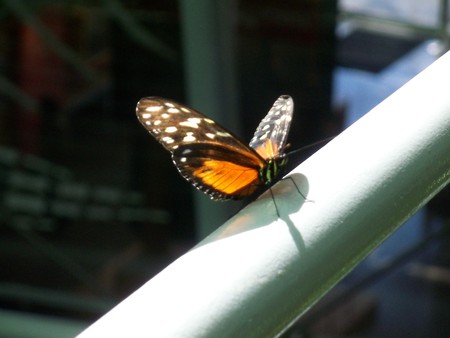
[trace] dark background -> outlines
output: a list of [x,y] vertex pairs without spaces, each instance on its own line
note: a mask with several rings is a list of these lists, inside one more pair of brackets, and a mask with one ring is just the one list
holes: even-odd
[[[0,308],[4,309],[3,320],[11,313],[55,317],[75,331],[86,326],[194,245],[198,237],[193,194],[198,194],[176,171],[166,150],[153,140],[137,121],[135,111],[136,102],[143,96],[162,96],[184,103],[189,102],[180,8],[177,1],[131,1],[123,2],[69,1],[56,4],[43,1],[5,1],[0,8],[0,65],[1,69],[0,108]],[[355,118],[350,113],[350,99],[335,96],[340,89],[335,79],[337,69],[349,69],[375,77],[437,33],[431,29],[419,33],[412,27],[408,34],[369,29],[359,22],[350,33],[335,35],[343,19],[335,1],[253,1],[238,1],[232,14],[235,19],[235,89],[237,100],[238,125],[224,124],[248,141],[259,122],[279,95],[289,93],[297,104],[289,139],[292,150],[337,134]],[[391,290],[412,283],[400,271],[403,264],[419,257],[420,268],[415,270],[420,280],[414,291],[421,299],[415,303],[408,294],[398,300],[399,305],[406,299],[421,308],[439,299],[439,304],[427,313],[427,322],[418,332],[450,333],[444,324],[448,319],[448,297],[450,273],[445,267],[449,258],[442,219],[448,221],[448,196],[443,195],[434,200],[422,220],[424,232],[411,246],[421,243],[416,250],[390,253],[391,268],[381,269],[368,265],[356,271],[339,286],[346,292],[337,301],[327,300],[311,311],[286,336],[302,332],[331,335],[374,334],[402,335],[401,324],[381,322],[383,310],[378,302],[384,296],[369,286],[392,273],[402,274],[390,284]],[[429,280],[427,268],[438,267],[439,283]],[[305,151],[290,161],[296,165],[311,153]],[[230,214],[241,204],[220,204]],[[415,317],[403,310],[404,321]],[[34,321],[24,319],[31,327]]]

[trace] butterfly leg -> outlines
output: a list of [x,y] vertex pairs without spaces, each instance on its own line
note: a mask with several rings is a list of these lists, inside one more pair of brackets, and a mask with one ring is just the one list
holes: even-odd
[[300,190],[295,181],[291,176],[289,176],[282,179],[285,180],[290,179],[296,188],[296,189],[301,196],[305,199],[305,202],[314,202],[314,201],[309,199],[305,196],[303,194]]
[[269,186],[269,190],[274,204],[276,212],[278,218],[281,218],[280,215],[276,202],[272,189]]
[[[294,179],[290,176],[283,178],[283,180],[290,179],[296,188],[296,189],[300,195],[304,198],[305,202],[314,202],[314,201],[307,198],[306,197],[300,190]],[[269,190],[273,201],[278,218],[282,218],[280,216],[279,210],[277,205],[276,200],[271,187],[270,186]]]

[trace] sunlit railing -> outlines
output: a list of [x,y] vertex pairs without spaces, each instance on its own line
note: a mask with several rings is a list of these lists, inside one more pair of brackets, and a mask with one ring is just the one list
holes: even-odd
[[278,335],[352,269],[378,245],[450,181],[450,76],[450,53],[441,58],[350,127],[290,173],[309,200],[305,202],[289,180],[282,181],[272,189],[282,218],[277,218],[270,194],[264,195],[227,222],[189,252],[180,258],[130,296],[81,334],[81,338],[92,337],[270,337]]

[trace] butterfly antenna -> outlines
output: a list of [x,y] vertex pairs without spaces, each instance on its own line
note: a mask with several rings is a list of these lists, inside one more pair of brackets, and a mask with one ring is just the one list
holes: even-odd
[[337,136],[333,136],[326,138],[308,145],[302,147],[288,152],[284,155],[289,156],[299,152],[318,145],[329,141],[335,138]]
[[[286,153],[286,156],[289,156],[295,153],[302,151],[306,149],[331,140],[336,136],[332,136],[305,146]],[[294,185],[299,194],[304,198],[305,202],[314,202],[314,200],[311,200],[306,197],[300,190],[295,181],[291,176],[286,177],[282,180],[290,179]],[[272,191],[271,190],[272,197],[275,203],[275,201]],[[277,211],[277,215],[279,215],[277,206],[275,205]]]

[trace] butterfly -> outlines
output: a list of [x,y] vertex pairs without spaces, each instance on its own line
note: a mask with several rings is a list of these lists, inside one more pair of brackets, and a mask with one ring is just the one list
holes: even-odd
[[138,119],[148,132],[170,152],[174,164],[182,176],[199,190],[208,195],[212,200],[223,200],[244,198],[250,196],[261,186],[271,186],[287,162],[287,158],[284,152],[286,145],[286,141],[292,118],[294,104],[291,97],[287,95],[282,95],[275,102],[256,130],[248,146],[237,137],[216,122],[193,109],[173,101],[158,97],[144,97],[137,103],[136,112]]

